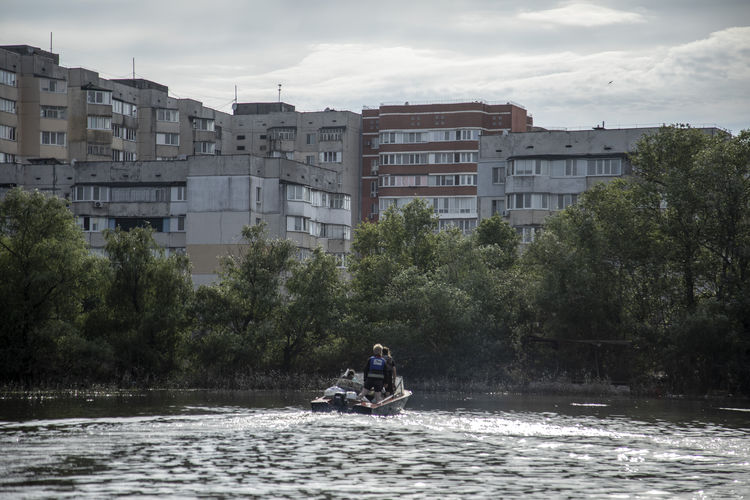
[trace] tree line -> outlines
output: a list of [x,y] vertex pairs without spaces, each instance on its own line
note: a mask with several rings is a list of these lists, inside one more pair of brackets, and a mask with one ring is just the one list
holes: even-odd
[[362,365],[375,341],[392,348],[401,373],[422,380],[480,381],[517,386],[539,380],[605,380],[628,383],[637,390],[704,394],[713,391],[750,395],[750,132],[716,138],[686,126],[671,126],[641,140],[631,158],[635,175],[591,188],[572,206],[548,218],[543,231],[520,251],[518,233],[498,216],[483,219],[468,237],[455,228],[437,232],[438,219],[422,199],[384,213],[378,223],[363,222],[355,231],[352,257],[345,274],[320,248],[304,261],[296,260],[293,242],[268,237],[263,225],[244,227],[242,249],[222,259],[218,283],[193,289],[186,255],[165,255],[148,228],[105,230],[105,257],[91,254],[65,200],[15,188],[7,192],[0,206],[0,383],[33,386],[89,384],[154,385],[178,382],[193,386],[233,386],[256,375],[272,373],[331,376],[345,367]]

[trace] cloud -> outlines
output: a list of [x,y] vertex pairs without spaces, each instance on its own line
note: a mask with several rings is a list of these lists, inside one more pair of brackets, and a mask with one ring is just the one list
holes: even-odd
[[612,9],[594,4],[580,3],[573,3],[562,7],[539,11],[520,12],[518,19],[539,23],[571,26],[594,27],[618,24],[629,24],[645,22],[645,18],[640,14],[633,12]]

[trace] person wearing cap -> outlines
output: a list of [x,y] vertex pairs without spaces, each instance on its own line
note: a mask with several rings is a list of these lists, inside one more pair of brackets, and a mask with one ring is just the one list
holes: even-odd
[[386,366],[384,382],[384,386],[386,394],[390,395],[394,394],[396,387],[395,388],[396,380],[396,365],[393,359],[390,354],[390,350],[387,346],[383,346],[382,351],[382,356],[386,362]]
[[386,369],[386,361],[382,356],[383,349],[382,345],[378,343],[373,346],[373,354],[368,360],[365,366],[364,375],[365,380],[362,395],[366,395],[370,390],[374,391],[374,402],[376,403],[382,400],[383,396],[382,392],[385,379]]

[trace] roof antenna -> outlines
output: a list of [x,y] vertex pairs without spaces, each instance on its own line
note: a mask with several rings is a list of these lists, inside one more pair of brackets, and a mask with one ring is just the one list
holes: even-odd
[[52,53],[53,49],[53,45],[52,41],[53,37],[53,33],[51,31],[50,34],[50,53]]
[[280,82],[278,85],[278,98],[279,104],[281,101],[281,91],[282,85]]

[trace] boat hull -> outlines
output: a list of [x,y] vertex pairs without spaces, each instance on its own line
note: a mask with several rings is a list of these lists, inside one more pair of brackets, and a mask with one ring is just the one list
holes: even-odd
[[311,402],[311,408],[313,412],[329,412],[352,413],[370,415],[385,416],[398,414],[405,406],[412,393],[406,390],[397,396],[387,398],[380,403],[358,402],[346,404],[334,404],[333,398],[325,397],[317,398]]

